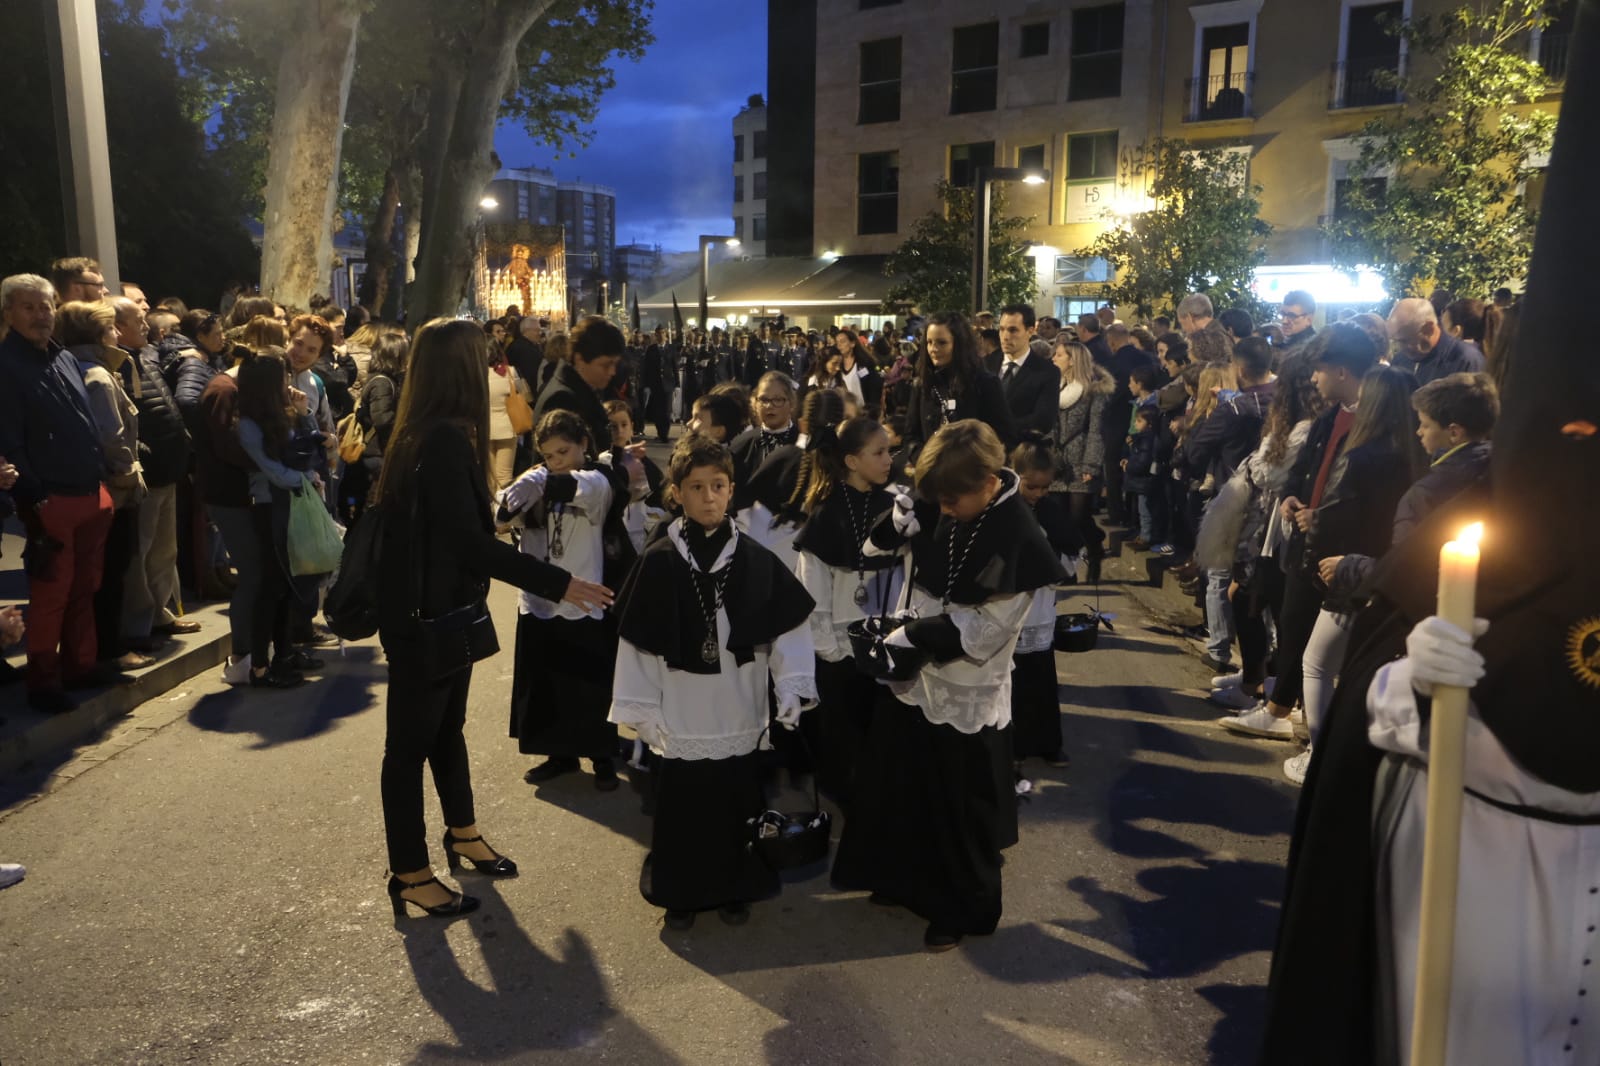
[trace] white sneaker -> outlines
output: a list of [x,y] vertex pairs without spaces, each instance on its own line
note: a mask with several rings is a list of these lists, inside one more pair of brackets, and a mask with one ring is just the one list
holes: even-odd
[[1211,678],[1211,686],[1215,689],[1232,687],[1237,688],[1242,684],[1242,670],[1230,673],[1216,675]]
[[223,670],[223,679],[226,684],[233,685],[244,685],[249,683],[251,671],[251,656],[247,655],[239,658],[230,656],[226,661]]
[[1218,724],[1231,732],[1252,736],[1289,741],[1293,739],[1293,729],[1288,719],[1274,716],[1263,701],[1250,710],[1236,716],[1229,716],[1218,719]]
[[1260,702],[1258,697],[1245,692],[1242,688],[1235,686],[1214,688],[1208,697],[1211,702],[1220,706],[1227,707],[1242,711],[1254,708]]
[[1289,719],[1296,739],[1309,744],[1311,737],[1303,708],[1296,707],[1291,713]]
[[1283,773],[1290,782],[1298,786],[1303,785],[1312,754],[1311,747],[1286,760],[1283,765]]
[[26,873],[25,867],[21,864],[9,863],[0,863],[0,889],[9,887],[23,880]]

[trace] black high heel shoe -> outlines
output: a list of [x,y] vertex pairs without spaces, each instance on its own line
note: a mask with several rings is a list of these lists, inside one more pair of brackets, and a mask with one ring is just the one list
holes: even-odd
[[476,872],[494,877],[510,877],[518,875],[518,868],[512,860],[496,853],[494,859],[485,861],[458,853],[452,845],[456,843],[466,843],[483,842],[482,836],[467,838],[456,838],[448,828],[444,835],[442,845],[449,867],[453,875],[459,868],[463,860],[469,863]]
[[457,892],[451,892],[451,901],[435,906],[429,906],[402,896],[405,890],[440,883],[435,876],[419,882],[406,882],[391,874],[388,890],[395,917],[404,918],[408,913],[407,904],[418,906],[430,916],[443,918],[454,917],[471,913],[480,907],[479,899]]

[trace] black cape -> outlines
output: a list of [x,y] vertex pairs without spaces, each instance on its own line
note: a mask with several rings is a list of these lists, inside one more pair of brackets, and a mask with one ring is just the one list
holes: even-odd
[[[659,656],[673,669],[702,674],[720,673],[720,664],[706,664],[699,653],[707,630],[695,571],[682,556],[672,536],[664,535],[647,545],[618,594],[614,612],[619,621],[619,635],[648,654]],[[755,647],[769,643],[805,622],[816,605],[801,583],[774,554],[745,535],[736,539],[722,605],[730,623],[726,646],[740,664],[751,661]]]
[[[1017,493],[1018,476],[1007,468],[999,472],[1002,489],[980,522],[959,523],[939,513],[938,505],[919,500],[915,509],[921,529],[911,541],[915,567],[914,582],[932,596],[971,607],[995,598],[1033,590],[1062,581],[1066,577],[1056,549],[1052,546],[1033,511]],[[901,539],[892,531],[892,515],[885,515],[875,528],[872,539],[880,547],[891,548]],[[952,585],[949,573],[953,527],[957,560],[969,538],[974,537]]]
[[799,482],[800,471],[806,452],[794,444],[776,448],[749,473],[742,485],[736,482],[731,510],[735,512],[744,510],[758,502],[774,515],[776,520],[785,520],[797,524],[803,517],[797,506],[791,506],[790,501]]
[[852,507],[856,516],[866,515],[865,529],[867,533],[892,510],[893,499],[885,489],[877,488],[864,495],[841,483],[813,509],[793,541],[796,550],[808,552],[829,567],[854,570],[875,571],[898,566],[898,558],[891,555],[863,555],[859,528],[853,528]]
[[800,431],[796,423],[791,423],[787,430],[777,432],[767,431],[758,425],[749,427],[736,436],[728,445],[735,462],[735,481],[740,482],[747,480],[773,452],[782,447],[795,445]]

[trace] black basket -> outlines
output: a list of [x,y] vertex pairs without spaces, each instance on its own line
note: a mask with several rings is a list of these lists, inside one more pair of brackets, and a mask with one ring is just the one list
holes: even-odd
[[877,680],[904,681],[914,678],[925,661],[925,654],[914,648],[889,647],[883,640],[901,624],[898,620],[869,617],[848,624],[847,630],[857,668]]
[[1059,615],[1055,621],[1053,647],[1055,651],[1066,653],[1081,653],[1094,650],[1097,646],[1099,629],[1102,622],[1102,615],[1096,613],[1076,613]]
[[809,811],[785,813],[770,809],[750,821],[752,835],[750,846],[771,869],[780,871],[809,866],[826,860],[829,853],[831,829],[831,815],[819,808]]

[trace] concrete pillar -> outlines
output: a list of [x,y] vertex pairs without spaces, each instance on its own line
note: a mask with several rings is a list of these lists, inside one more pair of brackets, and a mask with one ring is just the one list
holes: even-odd
[[68,150],[63,153],[63,185],[68,245],[63,254],[90,256],[98,261],[110,293],[121,293],[99,41],[94,0],[57,0],[61,46],[60,85]]

